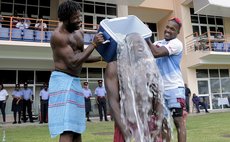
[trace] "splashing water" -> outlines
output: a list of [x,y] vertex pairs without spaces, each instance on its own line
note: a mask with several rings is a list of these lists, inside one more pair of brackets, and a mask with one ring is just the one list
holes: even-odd
[[117,55],[118,76],[119,80],[120,92],[121,118],[123,123],[126,127],[126,129],[130,130],[132,136],[125,142],[130,142],[132,138],[132,140],[136,142],[156,142],[161,129],[163,118],[163,110],[164,106],[163,95],[163,84],[161,76],[156,64],[153,56],[145,40],[140,34],[136,33],[132,33],[126,36],[118,34],[117,33],[117,37],[120,37],[118,44]]

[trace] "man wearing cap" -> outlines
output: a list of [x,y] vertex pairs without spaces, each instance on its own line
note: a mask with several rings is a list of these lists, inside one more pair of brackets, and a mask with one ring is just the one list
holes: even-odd
[[91,102],[90,97],[91,99],[92,93],[91,91],[88,87],[88,82],[84,82],[83,85],[83,92],[85,99],[85,105],[86,113],[87,121],[91,121],[89,118],[89,114],[91,110]]
[[41,90],[39,95],[40,97],[41,109],[40,107],[41,111],[40,109],[41,113],[39,114],[41,114],[40,119],[40,124],[44,123],[42,122],[47,123],[48,121],[47,122],[48,112],[48,98],[49,100],[48,91],[48,84],[46,83],[43,84],[43,89]]
[[27,120],[26,115],[26,109],[27,111],[27,112],[29,116],[30,122],[33,123],[32,112],[32,105],[34,98],[32,90],[29,88],[28,89],[28,84],[26,81],[24,84],[24,89],[22,90],[23,96],[23,121],[25,124]]
[[15,84],[15,88],[13,92],[12,93],[13,100],[12,101],[12,109],[11,109],[13,112],[14,120],[13,124],[16,124],[17,123],[16,118],[18,112],[18,124],[21,124],[21,119],[22,103],[22,99],[23,95],[21,90],[20,89],[20,84]]
[[108,121],[107,116],[106,100],[106,91],[104,87],[102,85],[102,80],[98,80],[98,86],[95,90],[96,99],[97,101],[99,113],[100,119],[101,122],[103,119],[103,115],[102,110],[104,113],[104,120],[107,121]]
[[[165,116],[169,117],[170,113],[168,112],[171,111],[177,131],[178,137],[178,142],[186,142],[186,132],[185,117],[187,113],[186,114],[185,92],[184,83],[181,72],[180,68],[180,64],[182,56],[183,46],[182,42],[177,38],[178,33],[179,34],[181,26],[182,26],[181,22],[179,18],[173,18],[169,20],[164,32],[164,39],[159,41],[154,42],[154,45],[149,39],[147,42],[151,50],[153,55],[156,59],[157,64],[163,79],[165,92],[163,96],[165,101],[165,104],[169,111],[165,110]],[[167,134],[167,141],[170,141],[170,134]]]

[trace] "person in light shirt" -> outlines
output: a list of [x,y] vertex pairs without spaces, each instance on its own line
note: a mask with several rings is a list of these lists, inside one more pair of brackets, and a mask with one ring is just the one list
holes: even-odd
[[6,88],[5,90],[4,87],[3,83],[0,83],[0,107],[2,115],[3,121],[4,124],[6,121],[6,116],[5,112],[6,102],[8,98],[8,95],[9,97],[7,90],[6,92]]
[[[171,114],[173,118],[176,128],[178,136],[178,142],[186,142],[186,123],[185,125],[187,113],[186,111],[185,92],[184,82],[182,76],[180,65],[183,53],[183,45],[181,41],[176,37],[180,33],[180,29],[182,25],[181,21],[178,17],[174,17],[169,19],[164,31],[164,39],[152,43],[150,39],[147,42],[151,50],[153,55],[156,59],[156,62],[162,76],[164,85],[164,93],[163,97],[165,101],[165,105],[167,108],[164,113],[165,113],[165,118],[169,118]],[[171,136],[169,132],[165,139],[170,142]],[[166,131],[170,131],[170,128],[165,127]]]
[[4,19],[1,14],[1,9],[0,11],[0,28],[2,28],[2,23],[4,20]]
[[108,121],[107,116],[106,100],[106,91],[104,87],[102,85],[102,80],[98,80],[98,86],[95,90],[95,93],[98,106],[99,113],[100,117],[100,121],[102,121],[103,119],[103,111],[104,113],[104,120],[106,121]]
[[38,19],[40,20],[37,20],[35,25],[35,29],[41,31],[46,31],[47,29],[47,25],[42,19]]
[[88,82],[84,82],[83,85],[83,92],[85,99],[85,103],[86,115],[87,121],[91,121],[89,118],[89,114],[91,110],[91,102],[90,98],[92,97],[92,93],[88,86]]
[[28,29],[29,27],[28,23],[25,22],[24,19],[19,19],[19,20],[16,25],[16,28],[23,30],[24,29]]
[[47,121],[48,113],[48,98],[49,100],[48,91],[48,84],[46,83],[43,84],[43,89],[41,90],[39,95],[40,97],[41,106],[40,115],[41,113],[40,120],[40,124],[44,123],[42,122],[46,123],[49,121]]
[[23,96],[23,121],[25,124],[27,120],[26,115],[26,109],[29,116],[30,122],[33,123],[32,112],[32,105],[34,98],[34,96],[32,91],[29,87],[28,89],[28,84],[26,81],[24,84],[24,89],[22,90]]

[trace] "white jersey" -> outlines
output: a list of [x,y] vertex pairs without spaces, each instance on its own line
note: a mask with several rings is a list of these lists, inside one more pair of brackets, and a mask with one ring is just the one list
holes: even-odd
[[169,56],[167,56],[156,58],[156,60],[157,64],[162,76],[164,84],[164,89],[167,90],[176,88],[185,86],[184,85],[184,84],[180,68],[180,64],[182,56],[183,46],[181,41],[176,38],[169,41],[163,40],[162,40],[154,42],[154,45],[160,47],[165,46],[169,53]]
[[4,89],[0,90],[0,101],[5,101],[7,96],[8,96],[8,92]]

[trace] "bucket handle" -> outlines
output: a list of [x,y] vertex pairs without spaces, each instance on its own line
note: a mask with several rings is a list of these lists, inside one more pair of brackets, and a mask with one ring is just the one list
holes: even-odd
[[110,36],[105,32],[99,32],[99,34],[103,34],[103,35],[106,40],[103,42],[101,43],[104,44],[110,43],[110,42],[109,38],[110,40]]

